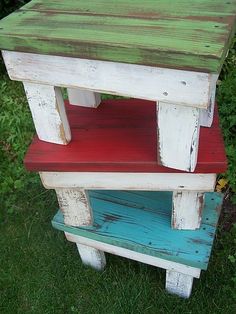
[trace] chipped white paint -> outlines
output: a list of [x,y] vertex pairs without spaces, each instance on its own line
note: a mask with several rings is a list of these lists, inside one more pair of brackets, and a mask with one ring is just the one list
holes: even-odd
[[214,74],[213,76],[212,74],[211,85],[211,95],[209,107],[208,109],[201,109],[200,112],[200,125],[206,127],[211,127],[213,121],[214,115],[215,100],[216,88],[216,84],[218,77],[218,75]]
[[77,105],[85,107],[89,107],[96,108],[98,107],[101,101],[101,96],[99,93],[95,93],[91,91],[79,89],[80,88],[68,88],[67,90],[69,102],[73,105]]
[[190,172],[194,172],[196,165],[198,152],[199,132],[200,128],[199,121],[199,108],[192,108],[159,102],[157,105],[158,129],[159,147],[158,146],[159,162],[163,165],[172,168]]
[[77,247],[83,264],[91,267],[95,269],[100,271],[104,269],[106,265],[106,261],[104,252],[96,249],[92,247],[87,246],[80,243],[76,242]]
[[172,216],[172,228],[177,229],[194,230],[200,228],[201,221],[202,217],[202,212],[204,205],[204,193],[197,192],[191,191],[175,191],[173,193]]
[[63,213],[65,224],[73,226],[80,226],[91,225],[93,220],[88,197],[87,198],[86,192],[82,189],[75,189],[55,188],[59,204],[59,206]]
[[85,172],[40,172],[40,176],[44,187],[48,189],[61,188],[65,188],[70,189],[75,188],[88,189],[122,190],[139,190],[162,191],[166,190],[191,191],[214,191],[216,178],[216,174],[202,174],[180,173],[127,173]]
[[68,241],[83,244],[87,246],[92,247],[98,250],[106,252],[112,254],[120,256],[150,265],[172,271],[176,271],[196,278],[200,277],[201,270],[197,268],[174,262],[169,261],[159,258],[140,253],[124,248],[115,246],[91,239],[80,236],[77,236],[67,232],[64,233]]
[[87,89],[93,91],[102,92],[144,99],[165,102],[178,105],[182,105],[207,109],[210,101],[211,75],[207,73],[196,72],[146,66],[122,63],[118,63],[103,61],[44,55],[7,51],[2,51],[8,73],[11,79],[16,80],[34,82],[56,86]]
[[166,289],[169,293],[178,295],[179,296],[185,298],[189,298],[191,294],[193,282],[193,276],[188,275],[184,274],[174,271],[168,271],[167,269],[166,274]]
[[63,99],[60,88],[51,86],[24,82],[24,86],[26,94],[31,111],[35,126],[38,137],[42,140],[48,142],[59,144],[67,144],[71,139],[71,134],[69,125],[66,113]]

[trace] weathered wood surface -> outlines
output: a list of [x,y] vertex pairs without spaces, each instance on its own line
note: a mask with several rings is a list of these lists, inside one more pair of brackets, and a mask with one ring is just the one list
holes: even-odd
[[[118,100],[108,100],[103,102],[98,109],[86,108],[74,106],[67,106],[67,111],[72,133],[73,140],[66,147],[62,146],[56,146],[49,143],[44,143],[35,138],[32,143],[25,158],[25,165],[28,170],[39,171],[100,172],[139,172],[174,173],[181,172],[174,169],[170,169],[157,165],[157,145],[156,122],[156,103],[152,102],[133,99],[120,99]],[[219,127],[217,114],[216,113],[212,128],[201,128],[200,135],[198,163],[194,173],[218,173],[223,172],[227,169],[227,164],[223,140]],[[173,151],[173,159],[175,156],[175,151]]]
[[101,101],[101,96],[99,93],[95,93],[91,91],[81,89],[77,88],[67,88],[69,103],[73,105],[77,105],[85,107],[97,108],[99,105]]
[[206,197],[201,229],[193,231],[186,231],[174,230],[170,228],[172,199],[172,193],[168,192],[138,192],[104,191],[102,192],[94,191],[89,193],[91,205],[94,217],[94,225],[81,228],[68,226],[64,224],[62,214],[58,213],[54,218],[52,223],[55,228],[80,236],[131,250],[137,252],[194,267],[201,269],[206,269],[208,264],[219,214],[218,209],[222,200],[222,196],[216,193],[206,193]]
[[160,102],[157,105],[157,128],[158,144],[157,151],[159,163],[164,166],[185,171],[192,172],[194,171],[197,163],[199,140],[200,125],[199,122],[199,108],[190,108],[183,106],[177,106],[174,104],[167,104]]
[[175,229],[190,230],[194,230],[200,228],[202,216],[204,205],[204,193],[199,192],[195,191],[173,191],[172,218],[172,227]]
[[106,261],[104,252],[101,251],[96,249],[82,244],[77,242],[76,244],[83,264],[91,267],[95,269],[100,271],[104,269],[106,265]]
[[213,80],[213,74],[163,68],[132,64],[94,60],[45,55],[8,51],[3,51],[3,56],[9,75],[12,80],[26,81],[63,87],[76,88],[76,87],[89,90],[130,97],[164,102],[207,109],[210,101],[211,87]]
[[192,276],[199,279],[201,271],[200,269],[170,261],[163,259],[140,253],[122,247],[116,246],[102,242],[97,241],[92,239],[72,234],[74,233],[65,232],[65,235],[68,241],[83,244],[87,246],[92,247],[98,250],[102,251],[127,258],[153,266],[162,268],[168,270],[180,272],[180,273]]
[[185,298],[189,298],[191,294],[192,290],[193,281],[193,277],[188,275],[182,274],[178,272],[174,271],[167,271],[166,274],[166,289],[169,293],[178,295],[179,296]]
[[199,120],[200,126],[209,127],[212,125],[214,117],[215,100],[216,92],[216,87],[218,76],[213,74],[211,77],[210,96],[209,105],[207,109],[201,109],[200,111],[200,115]]
[[222,65],[234,32],[236,7],[236,1],[208,0],[178,0],[173,3],[165,0],[151,0],[147,1],[135,0],[124,1],[120,0],[87,1],[83,0],[73,1],[42,1],[34,0],[0,22],[0,49],[77,57],[84,58],[113,61],[174,68],[189,69],[208,72],[219,72]]
[[55,189],[59,188],[72,189],[81,188],[89,190],[94,189],[117,190],[128,190],[165,191],[207,191],[209,192],[214,191],[216,179],[216,174],[198,174],[176,173],[144,173],[98,172],[40,172],[41,181],[46,189]]
[[73,226],[82,226],[91,225],[93,222],[93,217],[89,202],[89,200],[87,196],[87,192],[82,189],[77,189],[55,188],[56,192],[60,209],[63,213],[65,225],[66,224]]
[[64,101],[62,95],[60,88],[52,86],[24,82],[24,87],[36,130],[39,139],[44,141],[58,144],[62,144],[66,145],[71,139],[71,133],[65,109]]

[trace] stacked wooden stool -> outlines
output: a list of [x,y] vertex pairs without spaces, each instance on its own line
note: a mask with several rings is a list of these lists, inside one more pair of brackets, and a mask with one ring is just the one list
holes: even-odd
[[[193,278],[199,278],[201,270],[207,268],[219,215],[222,196],[214,192],[216,174],[226,170],[227,165],[215,101],[216,82],[233,34],[236,5],[236,0],[226,4],[219,0],[206,0],[188,7],[178,0],[173,7],[166,4],[164,0],[143,2],[139,1],[117,1],[116,12],[110,1],[78,1],[72,2],[34,0],[0,22],[0,46],[10,78],[23,82],[37,132],[25,158],[26,169],[38,172],[45,187],[56,191],[60,209],[52,221],[54,227],[65,232],[66,238],[76,243],[83,263],[102,270],[105,265],[104,251],[166,269],[166,290],[184,297],[189,297],[192,289]],[[109,99],[101,102],[100,92],[136,98],[128,99]],[[60,87],[67,87],[69,102],[64,102]]]

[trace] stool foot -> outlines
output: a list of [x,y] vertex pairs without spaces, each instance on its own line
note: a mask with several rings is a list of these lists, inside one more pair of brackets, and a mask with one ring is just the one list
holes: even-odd
[[164,166],[181,170],[190,172],[194,171],[197,161],[198,150],[199,132],[200,128],[199,119],[199,109],[185,106],[178,106],[174,104],[170,104],[159,102],[157,106],[158,129],[157,131],[159,147],[158,150],[160,164]]
[[88,246],[78,243],[76,243],[81,259],[84,265],[90,266],[91,267],[95,269],[100,271],[104,269],[106,265],[106,261],[104,252]]
[[59,144],[67,144],[71,139],[71,133],[70,128],[65,109],[64,101],[62,95],[61,91],[59,87],[50,86],[46,85],[24,82],[24,87],[30,108],[34,122],[37,134],[40,139],[44,141]]
[[193,282],[193,278],[192,276],[183,274],[178,272],[166,270],[166,289],[169,293],[178,295],[179,296],[185,298],[189,298],[191,294]]
[[101,101],[101,97],[99,93],[94,92],[77,88],[68,88],[67,91],[70,104],[75,105],[77,105],[87,107],[97,108],[99,105]]
[[65,224],[72,226],[82,226],[91,225],[93,220],[92,216],[92,212],[91,208],[89,204],[89,199],[85,190],[81,189],[72,189],[58,188],[55,189],[57,196],[60,208],[63,213]]
[[173,191],[172,212],[172,228],[177,229],[190,230],[194,230],[200,228],[202,216],[202,212],[204,205],[204,193],[192,191]]

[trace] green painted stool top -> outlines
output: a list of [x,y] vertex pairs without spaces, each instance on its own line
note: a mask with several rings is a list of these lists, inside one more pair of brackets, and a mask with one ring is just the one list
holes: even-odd
[[29,3],[0,22],[0,49],[34,53],[74,57],[164,67],[199,71],[204,72],[219,72],[224,61],[235,30],[236,0],[109,0],[34,0]]

